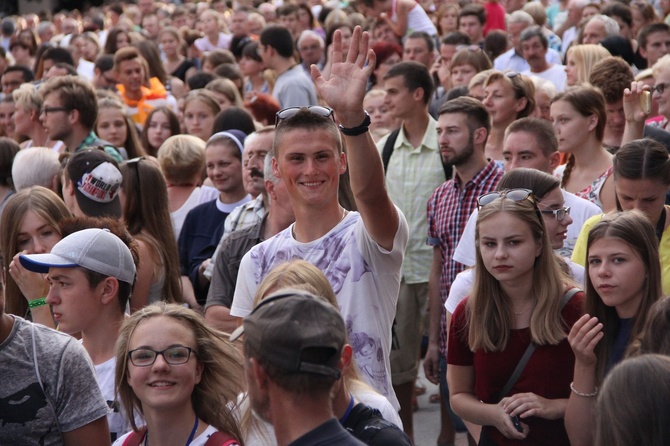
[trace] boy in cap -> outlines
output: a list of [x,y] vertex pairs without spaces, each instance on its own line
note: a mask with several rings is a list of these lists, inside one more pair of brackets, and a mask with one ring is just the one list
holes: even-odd
[[118,195],[118,190],[122,182],[122,178],[117,161],[102,150],[94,149],[84,149],[72,155],[68,161],[63,173],[62,182],[63,186],[62,193],[66,206],[75,216],[108,217],[120,219],[122,215],[120,201]]
[[115,363],[114,346],[124,319],[125,309],[135,280],[137,256],[133,240],[120,223],[107,218],[92,224],[112,229],[118,236],[106,229],[90,228],[71,233],[56,244],[48,254],[20,255],[20,262],[28,270],[41,273],[48,273],[50,288],[46,301],[51,307],[60,331],[70,334],[81,333],[83,345],[95,366],[99,386],[111,410],[108,417],[112,440],[132,429],[120,410],[114,390],[114,377]]
[[324,299],[303,291],[283,290],[268,297],[260,303],[230,338],[234,341],[244,332],[245,369],[248,383],[248,393],[252,407],[261,418],[273,424],[278,445],[336,444],[341,445],[364,445],[342,427],[333,413],[331,394],[334,385],[341,376],[342,368],[341,356],[346,340],[344,321],[338,311]]

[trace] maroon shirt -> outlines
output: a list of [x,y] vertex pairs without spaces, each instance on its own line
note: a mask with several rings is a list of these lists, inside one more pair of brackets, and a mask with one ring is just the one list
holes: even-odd
[[[486,352],[480,349],[473,353],[470,349],[467,341],[468,327],[465,309],[468,301],[467,297],[458,306],[453,314],[448,340],[447,363],[460,366],[474,366],[475,374],[475,396],[485,403],[495,403],[497,396],[509,379],[530,342],[530,329],[512,329],[507,346],[501,352]],[[531,392],[548,399],[568,398],[570,394],[570,383],[573,377],[574,355],[566,338],[557,345],[537,346],[521,375],[507,396],[519,393]],[[529,426],[530,430],[526,439],[521,441],[507,439],[495,427],[487,426],[483,427],[499,445],[537,445],[550,446],[557,445],[570,446],[563,419],[549,420],[533,417],[520,420]],[[578,292],[562,310],[562,316],[566,326],[566,334],[583,313],[583,292]]]

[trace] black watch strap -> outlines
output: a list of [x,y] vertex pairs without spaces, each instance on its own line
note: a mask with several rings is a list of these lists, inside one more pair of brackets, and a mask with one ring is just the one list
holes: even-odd
[[367,111],[364,111],[365,117],[363,121],[359,126],[351,128],[346,128],[339,124],[339,128],[342,133],[347,136],[357,136],[367,132],[371,123],[370,117]]

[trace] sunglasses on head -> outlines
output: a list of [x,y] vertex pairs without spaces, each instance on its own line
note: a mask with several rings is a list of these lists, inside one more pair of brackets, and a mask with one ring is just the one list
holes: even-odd
[[543,220],[540,211],[537,206],[537,201],[531,190],[520,188],[515,189],[509,189],[487,193],[480,196],[477,198],[478,210],[485,206],[500,198],[507,199],[517,202],[530,201],[532,204],[539,221],[543,223]]
[[283,120],[289,119],[294,116],[300,111],[305,110],[316,115],[324,117],[331,117],[334,122],[333,111],[331,108],[315,105],[310,106],[298,107],[291,107],[283,109],[276,113],[275,127]]

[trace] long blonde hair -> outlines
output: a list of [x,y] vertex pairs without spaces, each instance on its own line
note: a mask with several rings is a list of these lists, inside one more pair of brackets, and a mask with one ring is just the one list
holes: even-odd
[[137,396],[128,382],[128,354],[130,342],[134,331],[141,322],[156,317],[167,317],[185,324],[192,331],[196,342],[197,360],[203,367],[201,380],[194,388],[191,399],[194,412],[201,419],[210,425],[233,436],[241,442],[242,437],[239,425],[234,415],[237,408],[237,396],[246,390],[241,356],[224,334],[211,328],[199,314],[180,305],[159,302],[143,308],[126,319],[120,330],[116,346],[115,393],[120,396],[123,407],[134,431],[139,431],[135,421],[135,412],[143,413],[142,402]]
[[533,239],[542,246],[533,268],[533,286],[531,294],[534,308],[531,315],[530,330],[532,341],[539,345],[556,345],[567,337],[567,329],[560,315],[560,301],[566,285],[569,281],[559,264],[551,248],[551,244],[542,219],[534,204],[529,199],[518,202],[503,198],[499,198],[481,208],[477,219],[476,230],[476,257],[475,280],[466,308],[468,324],[468,343],[472,351],[482,349],[488,352],[503,351],[507,345],[513,325],[513,315],[507,302],[507,298],[500,284],[485,268],[479,246],[479,228],[481,223],[496,214],[503,212],[511,214],[530,228]]

